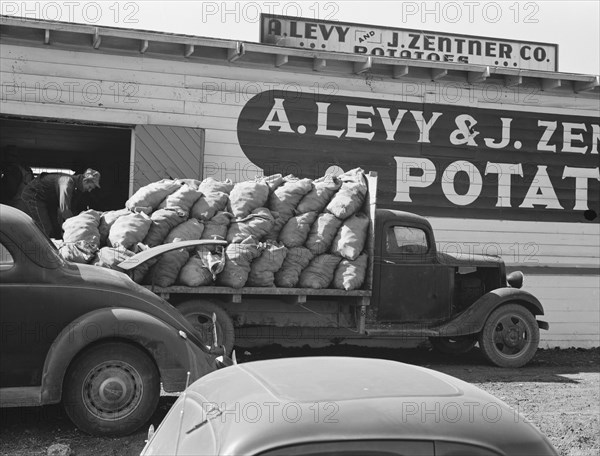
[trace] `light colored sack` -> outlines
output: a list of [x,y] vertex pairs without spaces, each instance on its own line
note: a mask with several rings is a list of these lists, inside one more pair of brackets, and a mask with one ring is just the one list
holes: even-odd
[[281,231],[279,235],[279,241],[283,243],[288,248],[299,247],[304,245],[310,232],[312,224],[316,221],[318,213],[314,212],[309,212],[304,214],[296,216],[290,218]]
[[337,289],[342,289],[348,291],[360,289],[364,282],[368,265],[368,254],[361,254],[356,260],[352,261],[344,259],[339,264],[335,272],[333,283],[333,287]]
[[217,192],[221,192],[225,193],[229,195],[234,186],[233,182],[229,178],[224,181],[219,181],[211,177],[208,177],[202,181],[198,189],[205,195],[211,193]]
[[73,242],[62,242],[58,248],[60,256],[67,261],[83,264],[88,264],[92,262],[96,255],[98,248],[95,242],[91,242],[86,240],[80,240]]
[[333,279],[336,268],[342,259],[338,256],[329,254],[324,254],[316,257],[311,261],[307,268],[303,270],[300,276],[299,285],[301,288],[324,289],[328,288]]
[[188,249],[178,249],[180,250],[170,251],[165,253],[160,256],[157,263],[153,266],[146,279],[151,281],[151,284],[161,287],[168,287],[175,284],[180,271],[189,258],[190,254]]
[[158,207],[161,209],[169,209],[184,213],[186,217],[189,216],[190,211],[196,202],[202,195],[200,191],[184,183],[180,188],[165,198]]
[[238,243],[250,236],[251,236],[258,240],[262,239],[272,228],[275,222],[274,218],[270,211],[266,208],[262,207],[252,211],[252,213],[246,217],[232,221],[227,232],[227,241],[231,243]]
[[342,225],[332,243],[331,252],[339,255],[348,260],[355,260],[362,253],[368,236],[369,218],[364,214],[359,213],[348,218]]
[[246,286],[255,287],[274,287],[274,273],[278,271],[281,268],[287,254],[287,249],[285,246],[271,243],[267,243],[259,258],[255,259],[251,264],[251,269]]
[[217,254],[212,252],[205,247],[200,247],[196,249],[196,253],[191,256],[188,261],[181,270],[179,275],[178,282],[183,285],[194,287],[210,285],[216,279],[216,275],[222,271],[225,265],[225,257],[222,253],[223,249],[220,249],[221,254]]
[[120,217],[131,213],[128,208],[123,208],[123,209],[111,211],[103,212],[100,218],[100,223],[98,228],[100,236],[100,245],[104,247],[107,243],[110,229],[116,220]]
[[329,252],[333,241],[337,233],[343,222],[331,213],[322,213],[317,218],[315,222],[313,223],[305,245],[314,255],[318,255]]
[[119,217],[112,226],[109,233],[108,242],[109,246],[114,247],[122,247],[128,250],[132,250],[133,246],[139,242],[143,241],[149,230],[152,222],[149,216],[142,212],[140,213],[132,213]]
[[256,209],[264,207],[269,197],[269,185],[262,179],[257,180],[242,182],[236,184],[231,191],[229,201],[231,212],[237,220],[246,217]]
[[275,189],[269,197],[269,201],[268,205],[269,209],[278,213],[280,218],[287,222],[294,214],[296,208],[304,196],[311,191],[313,187],[312,180],[308,179],[297,179],[292,176],[286,176],[282,185]]
[[64,231],[63,236],[64,243],[71,243],[79,241],[87,241],[97,249],[100,247],[100,235],[99,228],[101,213],[94,210],[87,210],[75,216],[66,219],[62,225]]
[[327,175],[319,179],[313,181],[313,189],[303,197],[297,207],[297,212],[302,214],[313,211],[319,213],[323,211],[329,203],[335,194],[341,187],[342,183],[335,175]]
[[190,212],[190,216],[204,222],[210,220],[219,212],[224,210],[228,203],[229,198],[227,194],[223,192],[213,192],[211,193],[205,194],[196,201]]
[[363,169],[357,168],[339,176],[342,185],[325,209],[340,219],[344,220],[349,217],[358,212],[363,206],[367,191],[367,185]]
[[[233,215],[227,212],[218,212],[212,219],[204,223],[204,230],[200,239],[211,240],[226,240],[228,227],[233,217]],[[210,251],[215,252],[217,247],[213,245],[214,246],[207,246]]]
[[149,214],[155,210],[167,196],[176,191],[181,187],[181,183],[168,179],[163,179],[163,180],[149,184],[139,189],[126,203],[126,208],[137,213],[141,211]]
[[167,209],[159,209],[151,214],[151,225],[143,241],[143,243],[149,247],[154,247],[162,244],[171,230],[182,223],[186,222],[186,217],[185,213],[177,210]]
[[251,268],[252,261],[260,256],[262,248],[251,238],[242,241],[244,243],[229,244],[225,252],[226,260],[225,266],[223,270],[217,277],[217,283],[220,285],[235,288],[241,288],[246,284]]
[[200,240],[204,229],[204,225],[196,219],[190,219],[173,228],[168,234],[163,242],[165,244],[173,242],[185,241],[192,240]]
[[307,267],[314,256],[309,250],[303,247],[295,247],[288,250],[282,266],[274,275],[274,282],[277,287],[293,288],[297,286],[302,270]]
[[108,247],[102,247],[98,252],[95,260],[94,265],[123,272],[125,272],[117,265],[134,255],[136,254],[129,250],[127,250],[121,247],[114,248]]

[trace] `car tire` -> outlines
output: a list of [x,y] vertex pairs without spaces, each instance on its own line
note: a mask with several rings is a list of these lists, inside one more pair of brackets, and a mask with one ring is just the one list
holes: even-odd
[[235,341],[235,335],[233,321],[226,312],[219,305],[209,301],[201,300],[190,300],[177,305],[177,308],[184,316],[200,333],[201,338],[207,346],[213,346],[213,331],[212,314],[216,314],[216,327],[218,343],[219,346],[224,346],[228,355],[232,352]]
[[468,336],[445,337],[432,337],[429,339],[432,346],[435,350],[441,353],[451,355],[459,355],[468,353],[472,350],[477,342],[477,337],[473,335],[466,335]]
[[539,327],[533,314],[521,304],[504,304],[492,312],[488,318],[479,337],[479,346],[488,360],[499,367],[507,367],[512,368],[521,367],[531,360],[537,350],[539,342]]
[[69,418],[83,431],[93,435],[104,436],[121,436],[133,433],[145,424],[155,412],[160,395],[160,375],[152,358],[141,349],[127,343],[111,342],[94,346],[80,353],[71,364],[66,374],[63,389],[63,405]]

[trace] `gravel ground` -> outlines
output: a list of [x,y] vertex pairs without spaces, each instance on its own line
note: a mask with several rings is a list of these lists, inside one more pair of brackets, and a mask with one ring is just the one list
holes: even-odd
[[[539,350],[532,362],[521,369],[505,369],[487,365],[477,350],[468,355],[452,358],[435,353],[425,348],[397,350],[360,348],[340,345],[321,349],[268,347],[237,350],[239,362],[287,356],[338,355],[378,357],[416,364],[440,371],[474,384],[509,404],[537,426],[550,439],[562,456],[600,455],[600,349]],[[146,436],[146,428],[125,438],[95,438],[82,433],[71,424],[60,406],[50,406],[39,408],[1,409],[0,455],[25,456],[46,455],[50,446],[57,443],[69,445],[75,456],[98,456],[137,455],[143,447]],[[163,396],[152,422],[158,425],[174,401],[174,396]]]

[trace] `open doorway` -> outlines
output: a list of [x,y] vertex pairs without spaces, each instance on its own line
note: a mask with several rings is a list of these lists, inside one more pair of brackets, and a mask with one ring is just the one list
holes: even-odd
[[88,207],[102,211],[123,208],[128,197],[132,127],[86,125],[49,120],[36,120],[1,117],[0,122],[0,147],[3,153],[11,146],[15,146],[21,164],[35,171],[78,173],[84,172],[86,168],[92,168],[101,172],[101,188],[85,194],[77,204],[76,211],[83,210]]

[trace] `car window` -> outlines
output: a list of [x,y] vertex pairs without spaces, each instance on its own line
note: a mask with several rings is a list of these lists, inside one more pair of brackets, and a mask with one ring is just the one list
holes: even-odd
[[389,228],[387,232],[386,247],[388,253],[417,254],[423,254],[428,252],[429,248],[426,233],[422,230],[418,228],[403,226],[394,226]]
[[13,267],[14,263],[13,257],[12,256],[6,247],[2,244],[0,244],[0,271],[8,270],[9,269]]

